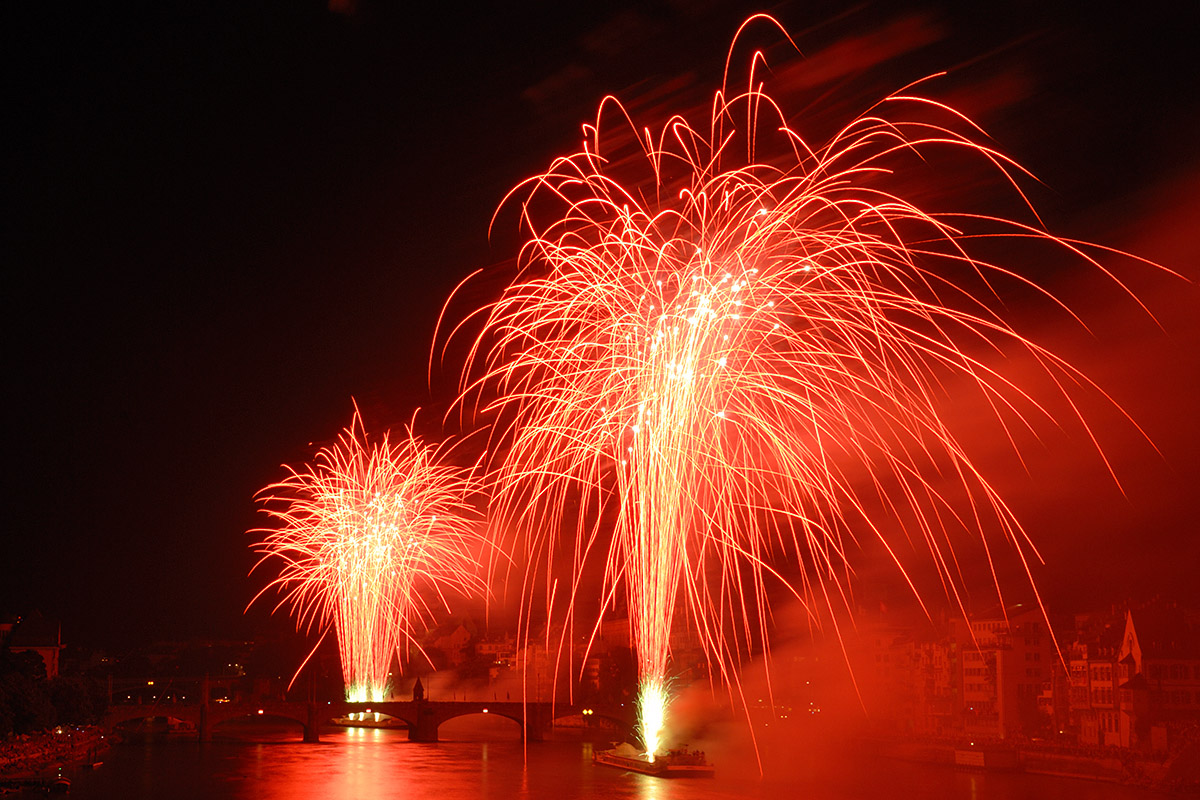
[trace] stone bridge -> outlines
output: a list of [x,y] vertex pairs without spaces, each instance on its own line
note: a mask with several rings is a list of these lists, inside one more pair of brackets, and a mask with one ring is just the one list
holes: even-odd
[[[583,706],[544,703],[451,701],[388,701],[375,703],[338,701],[318,702],[279,700],[263,700],[258,702],[208,703],[167,703],[152,705],[111,705],[102,724],[109,730],[132,721],[161,717],[168,717],[191,723],[195,728],[201,741],[210,741],[215,726],[232,719],[259,716],[266,718],[291,720],[302,726],[304,742],[319,742],[320,728],[335,719],[361,712],[376,712],[404,721],[408,727],[410,741],[437,742],[439,726],[448,720],[467,715],[484,714],[498,715],[515,721],[520,727],[523,739],[540,742],[545,736],[555,719],[581,714]],[[624,711],[608,711],[598,708],[591,711],[594,716],[614,722],[624,731],[632,732],[633,722]]]

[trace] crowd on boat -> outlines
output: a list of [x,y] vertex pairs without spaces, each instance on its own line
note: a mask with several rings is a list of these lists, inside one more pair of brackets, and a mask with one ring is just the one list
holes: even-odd
[[677,749],[671,749],[667,751],[666,757],[672,765],[691,765],[702,766],[708,764],[703,750],[690,750],[687,746]]

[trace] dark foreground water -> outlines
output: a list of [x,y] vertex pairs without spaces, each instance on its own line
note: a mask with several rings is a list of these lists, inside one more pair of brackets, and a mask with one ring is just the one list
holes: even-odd
[[[222,740],[203,745],[185,740],[120,744],[107,752],[99,768],[66,770],[75,798],[168,798],[172,800],[247,798],[346,800],[393,798],[432,800],[479,798],[566,800],[600,798],[651,800],[746,797],[817,800],[924,798],[976,800],[1009,799],[1150,800],[1164,796],[1138,789],[1082,780],[1020,774],[986,774],[890,760],[810,758],[805,750],[773,755],[762,778],[752,757],[713,754],[720,774],[713,780],[663,780],[592,765],[590,742],[563,740],[529,745],[485,731],[457,730],[457,740],[432,744],[410,743],[404,731],[345,729],[323,734],[320,745],[297,742],[295,729],[260,724],[228,730]],[[490,741],[466,741],[491,736]]]

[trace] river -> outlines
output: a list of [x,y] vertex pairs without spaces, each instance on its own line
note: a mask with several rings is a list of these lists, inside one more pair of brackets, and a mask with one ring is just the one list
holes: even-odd
[[348,800],[411,797],[432,800],[473,798],[569,800],[599,798],[655,800],[756,797],[778,800],[799,796],[811,800],[850,800],[854,798],[936,798],[940,800],[1058,800],[1153,800],[1164,796],[1141,789],[1083,780],[1036,775],[983,773],[882,759],[816,764],[796,752],[793,758],[774,758],[760,771],[753,758],[715,755],[717,778],[664,780],[592,765],[590,742],[566,739],[522,745],[511,731],[461,726],[441,732],[445,741],[433,744],[408,742],[405,730],[339,729],[323,732],[319,745],[297,741],[295,728],[261,721],[253,725],[225,726],[219,740],[205,745],[183,739],[115,745],[95,769],[77,768],[63,771],[72,782],[71,795],[78,798],[168,798],[172,800],[223,800],[235,798]]

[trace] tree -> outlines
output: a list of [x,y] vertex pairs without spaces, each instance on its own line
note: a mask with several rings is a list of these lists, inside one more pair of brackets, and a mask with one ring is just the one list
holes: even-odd
[[55,721],[55,710],[46,690],[44,680],[40,684],[17,671],[13,670],[0,675],[0,735],[21,734],[44,730],[53,726]]
[[108,708],[107,690],[100,680],[79,677],[60,677],[47,682],[45,665],[41,656],[31,651],[13,652],[6,650],[0,653],[0,736],[38,732],[60,724],[95,724]]
[[84,725],[97,723],[106,709],[106,703],[99,705],[96,689],[100,686],[96,681],[78,677],[59,677],[49,683],[49,695],[56,713],[56,723],[61,724],[73,724]]

